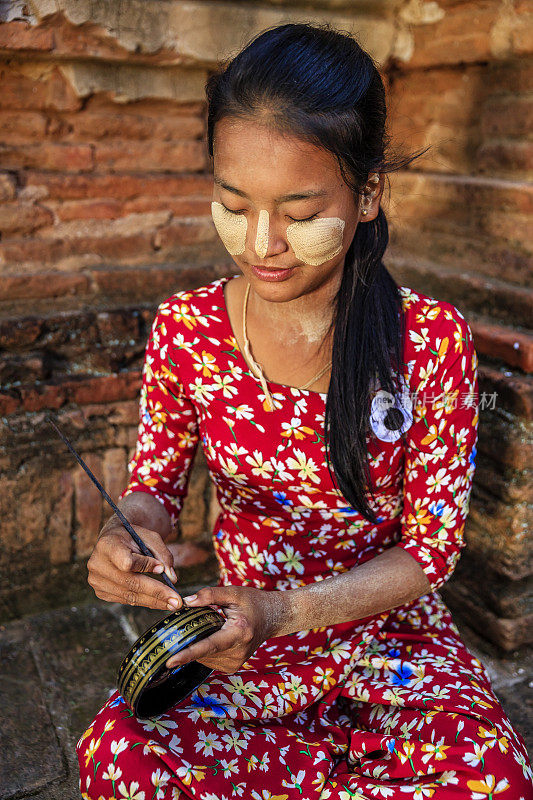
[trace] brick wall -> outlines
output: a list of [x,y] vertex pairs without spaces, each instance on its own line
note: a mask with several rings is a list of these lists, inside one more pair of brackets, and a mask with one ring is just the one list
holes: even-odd
[[394,108],[392,136],[414,147],[432,145],[432,150],[411,169],[393,177],[393,229],[387,262],[396,277],[414,288],[453,302],[470,322],[480,362],[479,375],[481,405],[476,474],[466,532],[467,545],[454,576],[441,592],[453,611],[460,612],[480,632],[508,650],[531,638],[531,531],[533,493],[530,473],[532,458],[533,368],[531,227],[533,147],[527,133],[531,131],[532,20],[526,3],[489,2],[408,3],[399,13],[411,30],[404,51],[390,66],[391,98]]
[[[0,448],[2,537],[0,611],[3,619],[93,593],[86,583],[85,561],[109,509],[43,417],[52,408],[65,432],[115,499],[127,480],[126,464],[134,448],[142,355],[157,303],[178,289],[200,285],[232,270],[232,263],[219,244],[209,216],[211,184],[204,141],[205,117],[203,86],[209,70],[260,29],[287,20],[330,21],[345,29],[350,26],[380,64],[389,92],[392,138],[409,150],[431,144],[431,152],[391,179],[391,196],[383,198],[392,233],[386,263],[398,280],[456,304],[471,324],[480,360],[480,388],[497,402],[481,411],[478,465],[467,531],[468,547],[445,593],[449,605],[467,615],[474,626],[504,647],[512,648],[528,638],[528,602],[531,438],[533,342],[531,331],[530,240],[526,224],[532,196],[526,178],[531,167],[530,122],[531,27],[524,2],[457,2],[313,0],[304,10],[295,2],[170,2],[130,0],[121,4],[61,2],[42,2],[0,4],[0,288]],[[186,542],[207,542],[217,510],[205,463],[199,450],[181,520]],[[195,576],[213,574],[212,560],[197,567]]]

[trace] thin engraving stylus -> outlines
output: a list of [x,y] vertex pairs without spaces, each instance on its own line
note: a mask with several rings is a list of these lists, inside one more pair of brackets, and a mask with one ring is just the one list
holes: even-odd
[[[61,431],[53,420],[50,414],[46,414],[45,419],[52,425],[85,471],[91,479],[99,491],[111,507],[125,528],[134,540],[143,554],[152,558],[156,558],[153,552],[148,548],[118,507],[116,505],[86,464],[73,447],[67,438]],[[176,588],[164,571],[161,576],[166,584],[172,589],[177,592]]]

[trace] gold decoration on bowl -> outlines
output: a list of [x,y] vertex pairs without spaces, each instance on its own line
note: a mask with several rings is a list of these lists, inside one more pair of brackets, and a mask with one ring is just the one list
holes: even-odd
[[117,679],[118,688],[127,705],[141,719],[160,715],[190,694],[209,677],[213,670],[195,661],[169,670],[164,666],[167,660],[188,646],[205,638],[221,628],[225,620],[221,614],[210,607],[183,608],[168,615],[139,637],[121,663]]

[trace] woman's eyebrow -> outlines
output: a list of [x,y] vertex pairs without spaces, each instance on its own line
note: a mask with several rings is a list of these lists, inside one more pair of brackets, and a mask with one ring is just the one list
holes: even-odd
[[[307,190],[306,192],[296,193],[285,195],[276,199],[275,203],[281,203],[318,197],[324,197],[327,193],[324,191]],[[223,188],[244,198],[250,199],[246,193],[232,186],[215,175],[214,182]]]

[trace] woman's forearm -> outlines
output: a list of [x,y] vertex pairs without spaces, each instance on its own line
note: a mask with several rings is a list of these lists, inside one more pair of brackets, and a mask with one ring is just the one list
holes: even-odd
[[[117,506],[132,525],[137,525],[158,532],[164,541],[172,531],[171,519],[164,506],[153,495],[140,491],[134,491],[117,502]],[[106,522],[101,532],[122,524],[114,513]]]
[[402,548],[392,547],[374,558],[342,574],[299,588],[279,593],[281,612],[276,637],[307,629],[321,627],[364,618],[410,602],[429,592],[431,588],[427,577],[419,564]]

